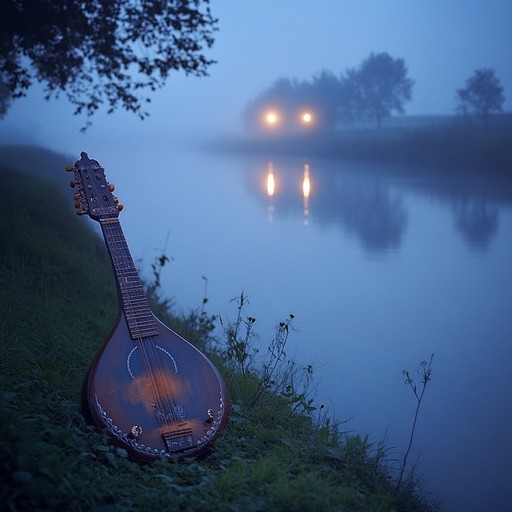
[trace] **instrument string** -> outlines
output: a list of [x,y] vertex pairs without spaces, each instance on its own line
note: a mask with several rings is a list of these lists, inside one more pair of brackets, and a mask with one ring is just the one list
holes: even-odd
[[163,409],[165,420],[175,422],[178,420],[178,411],[177,404],[173,390],[172,376],[175,372],[174,367],[169,366],[171,362],[167,355],[163,353],[161,349],[157,347],[154,339],[146,338],[144,345],[149,348],[148,352],[152,362],[150,363],[152,368],[156,368],[156,379],[157,391],[165,401],[167,413]]
[[[122,303],[128,324],[134,326],[134,331],[138,334],[135,340],[140,350],[143,367],[149,380],[154,399],[155,414],[158,420],[162,423],[178,421],[178,406],[173,389],[172,380],[169,375],[169,357],[156,347],[156,340],[154,336],[146,336],[142,334],[147,327],[148,313],[154,319],[136,269],[134,265],[121,229],[119,222],[103,224],[107,235],[113,263],[120,284]],[[121,281],[130,274],[137,279],[134,294],[127,281]],[[175,371],[173,362],[172,372],[174,375]]]

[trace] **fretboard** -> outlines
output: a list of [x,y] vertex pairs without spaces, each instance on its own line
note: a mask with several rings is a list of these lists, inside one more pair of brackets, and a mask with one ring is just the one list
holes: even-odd
[[105,218],[100,221],[105,241],[112,263],[124,314],[127,322],[131,338],[134,340],[157,335],[156,322],[151,310],[138,273],[130,253],[118,218]]

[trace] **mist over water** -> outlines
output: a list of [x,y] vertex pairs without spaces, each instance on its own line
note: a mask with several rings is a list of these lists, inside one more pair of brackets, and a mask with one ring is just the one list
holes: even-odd
[[[290,337],[288,355],[300,364],[313,364],[317,406],[323,402],[348,432],[369,434],[374,444],[386,439],[390,458],[401,458],[406,448],[416,403],[410,389],[404,385],[403,369],[408,369],[419,384],[418,364],[434,352],[433,375],[425,394],[410,461],[417,464],[417,474],[423,477],[428,490],[443,501],[443,511],[507,511],[511,498],[508,465],[512,452],[508,431],[512,413],[509,401],[512,377],[508,368],[512,353],[512,270],[509,263],[512,249],[512,206],[510,181],[496,181],[495,186],[482,188],[480,178],[464,179],[409,169],[303,160],[216,157],[206,154],[159,154],[152,160],[144,159],[160,187],[130,185],[140,171],[140,162],[127,162],[113,174],[123,174],[126,185],[122,218],[130,247],[146,268],[167,243],[166,252],[173,262],[163,275],[163,289],[182,308],[199,307],[207,277],[208,310],[228,320],[236,315],[236,305],[229,300],[243,293],[249,298],[247,314],[256,317],[262,352],[266,350],[276,324],[293,312],[295,330]],[[142,198],[153,197],[150,205]]]

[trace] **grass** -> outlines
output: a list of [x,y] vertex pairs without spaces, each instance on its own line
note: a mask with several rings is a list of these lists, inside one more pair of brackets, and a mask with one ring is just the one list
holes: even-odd
[[[166,510],[264,511],[268,510],[305,511],[427,511],[435,510],[412,473],[408,474],[398,489],[395,474],[386,461],[384,446],[373,446],[365,435],[348,435],[321,409],[317,409],[307,393],[308,369],[298,368],[285,357],[285,349],[292,326],[291,316],[276,326],[276,337],[268,345],[268,353],[253,357],[261,344],[254,331],[255,320],[245,314],[243,296],[239,299],[236,321],[222,324],[207,312],[205,304],[186,315],[173,316],[171,304],[161,297],[156,281],[148,286],[149,295],[162,320],[210,355],[227,381],[233,405],[229,424],[211,452],[200,460],[164,461],[143,465],[130,461],[125,451],[112,445],[105,434],[85,424],[79,407],[81,383],[91,359],[110,330],[117,308],[113,277],[102,241],[88,228],[91,223],[78,218],[71,210],[71,197],[62,196],[56,185],[37,177],[24,175],[1,167],[3,199],[0,203],[0,382],[0,498],[4,510],[94,510],[111,511]],[[155,266],[155,279],[161,269]]]

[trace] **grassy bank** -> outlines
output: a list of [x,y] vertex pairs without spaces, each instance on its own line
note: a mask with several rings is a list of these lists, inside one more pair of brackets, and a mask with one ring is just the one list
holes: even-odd
[[[308,376],[282,356],[291,317],[278,324],[272,345],[275,354],[261,367],[251,360],[254,323],[240,307],[233,323],[221,325],[201,308],[184,316],[173,315],[170,306],[158,296],[158,287],[149,286],[150,294],[161,319],[214,358],[231,392],[233,410],[228,426],[210,454],[201,459],[140,465],[128,459],[124,450],[111,446],[105,434],[84,424],[79,407],[80,388],[86,369],[115,318],[117,308],[112,274],[102,241],[89,229],[91,222],[77,217],[71,209],[71,194],[66,198],[52,182],[10,170],[0,165],[3,199],[0,203],[0,376],[0,501],[6,510],[232,510],[433,511],[412,475],[397,489],[396,474],[388,467],[383,446],[371,446],[364,435],[347,435],[317,411],[302,386]],[[213,326],[219,331],[214,338]]]
[[270,136],[230,141],[223,145],[223,150],[270,155],[291,155],[303,158],[318,158],[393,164],[446,171],[468,172],[473,173],[512,175],[512,124],[485,127],[444,122],[446,123],[420,126],[390,126],[379,129],[375,128],[344,129],[333,133],[316,134],[311,136],[281,137]]

